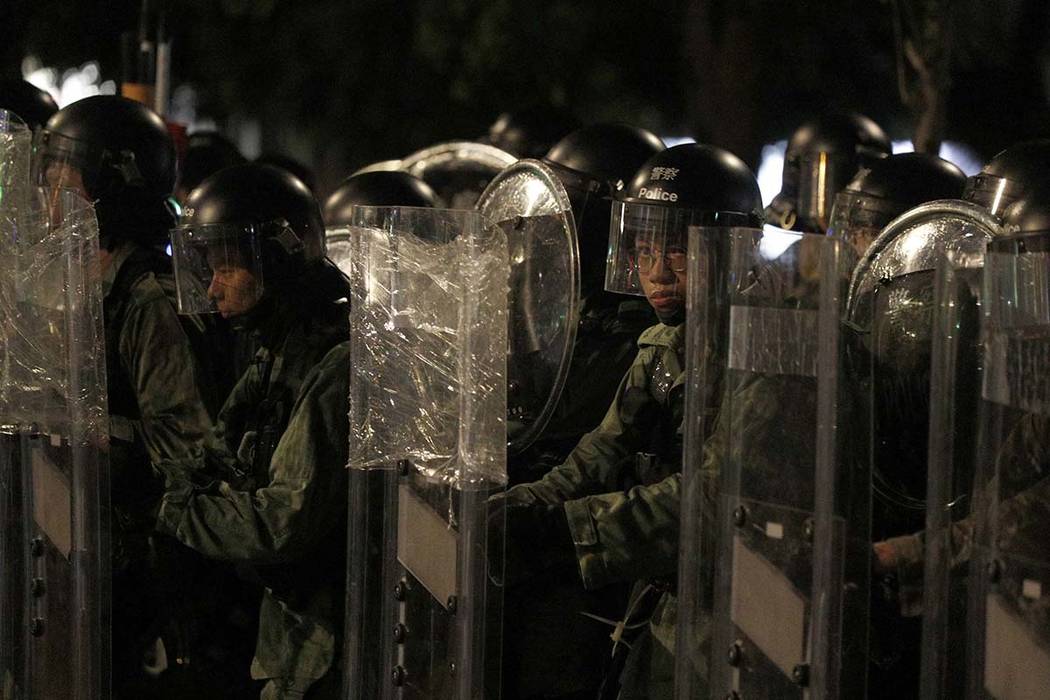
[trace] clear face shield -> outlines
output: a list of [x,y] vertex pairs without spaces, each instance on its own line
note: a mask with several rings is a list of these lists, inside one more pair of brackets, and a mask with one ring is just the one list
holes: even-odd
[[605,290],[616,293],[645,296],[663,323],[678,323],[684,319],[688,262],[688,235],[690,227],[703,226],[732,226],[743,223],[743,216],[739,222],[717,221],[718,216],[711,212],[646,204],[615,202],[613,208],[606,272]]
[[836,195],[830,218],[827,234],[836,236],[850,243],[858,256],[863,255],[868,247],[901,208],[890,201],[848,191],[842,191]]
[[203,313],[219,313],[225,318],[236,317],[251,311],[263,296],[265,288],[261,250],[263,239],[273,237],[272,227],[284,228],[280,235],[295,235],[284,222],[274,222],[263,224],[227,224],[183,225],[171,230],[172,256],[176,284],[179,312],[184,314]]
[[[35,133],[33,153],[32,178],[36,184],[43,186],[76,190],[84,197],[91,199],[93,195],[88,191],[98,183],[100,174],[103,168],[109,165],[122,165],[115,162],[110,152],[93,144],[45,130]],[[135,167],[132,160],[126,167]]]

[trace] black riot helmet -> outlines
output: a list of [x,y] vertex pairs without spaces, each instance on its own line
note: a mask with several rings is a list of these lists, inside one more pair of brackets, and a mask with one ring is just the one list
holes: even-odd
[[427,183],[411,174],[399,171],[372,171],[353,175],[344,180],[326,200],[323,209],[324,223],[329,227],[349,226],[352,220],[351,211],[354,206],[438,207],[440,203],[437,195]]
[[904,212],[924,202],[943,199],[957,199],[961,194],[966,181],[964,173],[952,163],[933,155],[921,153],[908,153],[888,156],[878,160],[860,172],[835,198],[828,233],[849,241],[860,255],[889,222]]
[[657,136],[648,130],[622,123],[600,123],[581,128],[567,135],[552,147],[544,158],[547,162],[589,175],[593,179],[614,184],[624,183],[632,177],[646,160],[665,149],[665,145]]
[[760,190],[754,176],[744,163],[735,155],[718,147],[693,143],[680,145],[665,150],[648,159],[629,181],[617,198],[622,203],[654,205],[675,209],[687,209],[705,213],[702,218],[706,221],[738,225],[760,226],[763,221]]
[[873,120],[859,114],[847,113],[827,115],[819,119],[805,123],[795,131],[788,143],[784,159],[782,189],[767,209],[767,217],[770,223],[785,229],[821,233],[826,229],[835,194],[847,185],[861,168],[870,166],[874,161],[891,153],[892,146],[889,138]]
[[271,152],[261,154],[254,162],[263,165],[268,165],[282,169],[292,174],[308,187],[311,192],[317,192],[315,175],[311,168],[304,163],[286,154]]
[[421,179],[403,171],[369,171],[352,175],[342,182],[324,203],[323,214],[326,230],[326,245],[329,259],[342,270],[350,270],[353,252],[351,226],[370,220],[372,215],[381,216],[382,209],[374,210],[355,221],[354,214],[355,207],[388,207],[437,208],[441,206],[440,199],[431,187]]
[[163,246],[175,217],[169,203],[175,180],[175,150],[173,141],[162,119],[139,102],[117,96],[98,95],[70,104],[53,115],[37,135],[34,158],[34,168],[38,181],[49,186],[78,188],[94,201],[100,228],[100,243],[108,249],[122,241],[131,240],[150,246]]
[[964,198],[986,208],[994,215],[1000,215],[1013,202],[1024,196],[1027,190],[1050,180],[1050,138],[1018,143],[1002,151],[990,160],[979,173],[968,180]]
[[567,135],[551,148],[543,160],[557,175],[570,199],[577,232],[581,270],[581,293],[585,298],[601,290],[605,272],[610,216],[610,200],[648,159],[664,150],[664,144],[656,135],[645,129],[622,123],[600,123],[583,127]]
[[485,141],[519,158],[541,158],[560,139],[581,126],[579,120],[567,111],[547,106],[534,105],[530,107],[502,113],[490,127]]
[[1030,234],[1044,234],[1050,232],[1050,183],[1045,183],[1029,190],[1023,197],[1010,204],[1002,213],[1003,231],[1006,236],[1024,236]]
[[19,116],[21,120],[33,129],[41,128],[58,110],[58,106],[52,96],[47,92],[23,80],[13,79],[0,80],[0,109],[6,110]]
[[[293,175],[276,167],[250,163],[225,169],[209,177],[188,196],[180,224],[171,233],[180,311],[187,313],[219,312],[228,317],[237,317],[253,309],[260,300],[293,299],[312,286],[330,299],[346,296],[345,284],[329,285],[322,268],[325,261],[324,229],[319,206],[306,185]],[[234,299],[242,302],[238,307],[231,304]]]
[[184,202],[189,193],[207,177],[225,168],[244,163],[245,158],[233,143],[217,132],[216,131],[197,132],[189,136],[187,147],[180,166],[176,190],[177,200]]
[[40,144],[43,157],[50,160],[57,158],[76,167],[82,176],[88,193],[96,199],[132,191],[164,200],[172,194],[175,178],[175,151],[172,139],[162,119],[154,112],[138,102],[118,96],[100,95],[87,98],[71,104],[59,111],[48,120]]
[[[649,159],[618,195],[613,207],[605,285],[608,291],[632,294],[645,294],[642,278],[651,264],[681,273],[685,271],[686,247],[689,229],[693,227],[711,228],[760,227],[763,221],[761,194],[755,177],[740,159],[728,151],[710,145],[686,144],[665,150]],[[684,290],[677,290],[683,301],[682,308],[672,308],[666,313],[650,298],[658,315],[664,323],[680,323],[684,318]]]

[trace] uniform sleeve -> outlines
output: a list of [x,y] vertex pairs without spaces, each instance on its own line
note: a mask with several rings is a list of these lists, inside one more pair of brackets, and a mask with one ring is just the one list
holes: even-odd
[[174,309],[164,295],[159,294],[130,305],[120,336],[120,355],[134,389],[141,416],[140,421],[142,438],[153,464],[197,453],[211,429],[211,422],[199,391],[192,349]]
[[647,348],[640,352],[620,384],[616,396],[600,425],[582,438],[563,464],[556,467],[538,481],[517,486],[508,491],[507,499],[516,502],[544,502],[552,505],[589,495],[620,490],[619,472],[624,460],[639,450],[647,433],[646,428],[660,409],[649,393],[647,385],[648,369],[647,365],[653,353]]
[[349,355],[338,347],[307,377],[287,427],[278,444],[270,464],[268,485],[254,491],[237,491],[224,482],[205,492],[186,485],[169,489],[165,495],[158,518],[158,527],[206,556],[262,564],[282,563],[292,561],[310,551],[330,530],[346,506],[346,469],[348,442]]
[[595,589],[619,581],[628,581],[668,575],[676,571],[681,497],[681,475],[675,474],[655,484],[636,487],[625,493],[610,493],[578,499],[565,504],[565,508],[578,559],[581,576],[586,588]]
[[[1009,433],[997,458],[1001,463],[997,471],[1011,474],[1017,481],[1016,492],[998,503],[996,510],[999,521],[998,529],[1002,533],[999,547],[1009,547],[1009,539],[1026,530],[1025,525],[1039,523],[1043,528],[1050,520],[1050,477],[1039,477],[1050,468],[1050,422],[1043,417],[1030,415],[1019,421]],[[897,574],[902,585],[921,585],[923,576],[926,540],[930,535],[924,532],[887,539],[885,544],[891,547],[897,564]],[[952,568],[968,565],[973,553],[977,516],[972,512],[965,517],[952,523],[947,533]],[[985,510],[991,509],[990,499],[1000,498],[998,481],[992,481],[972,493],[972,503]]]

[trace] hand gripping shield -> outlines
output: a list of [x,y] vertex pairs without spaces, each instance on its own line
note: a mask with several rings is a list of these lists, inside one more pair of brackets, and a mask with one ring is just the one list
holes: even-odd
[[506,235],[510,268],[507,415],[508,449],[511,457],[526,449],[544,430],[560,398],[571,360],[577,327],[580,292],[580,273],[576,230],[569,196],[552,170],[538,160],[521,160],[501,172],[482,193],[477,206],[483,218],[496,224]]
[[402,160],[400,169],[424,180],[440,196],[442,201],[451,209],[468,209],[473,207],[489,182],[499,173],[517,160],[513,155],[491,145],[471,142],[447,142],[422,149]]
[[[726,332],[706,320],[709,330],[698,332],[695,291],[690,291],[690,377],[686,427],[677,686],[677,697],[814,698],[858,697],[853,683],[864,679],[869,538],[868,472],[864,459],[866,445],[847,446],[845,435],[864,426],[865,401],[847,370],[847,337],[840,322],[852,252],[848,243],[829,237],[806,234],[784,250],[781,231],[776,233],[778,245],[763,246],[761,232],[733,235],[721,280]],[[698,348],[706,335],[708,346],[726,337],[721,359],[721,401],[711,421],[710,390],[697,385],[710,380],[713,370],[700,371]],[[690,275],[691,287],[703,276],[699,269]],[[690,261],[695,266],[694,249],[690,240]]]
[[982,369],[974,484],[971,509],[972,549],[969,571],[968,631],[965,697],[1006,700],[1045,697],[1050,690],[1050,545],[1046,536],[1050,453],[1050,393],[1047,381],[1050,368],[1050,238],[1046,234],[998,239],[987,245],[981,301]]
[[350,543],[347,621],[347,697],[357,699],[498,697],[503,527],[488,505],[488,497],[506,486],[507,246],[502,230],[485,224],[477,212],[364,207],[357,210],[351,240],[351,348]]
[[3,530],[0,569],[0,631],[0,661],[4,696],[31,699],[60,697],[87,700],[108,697],[108,596],[109,558],[106,516],[108,489],[106,447],[108,432],[102,304],[96,222],[92,206],[72,191],[32,188],[27,177],[10,178],[12,163],[26,163],[24,138],[0,133],[0,178],[4,179],[0,248],[0,310],[4,365],[0,378],[0,424],[4,425],[0,450],[0,516]]

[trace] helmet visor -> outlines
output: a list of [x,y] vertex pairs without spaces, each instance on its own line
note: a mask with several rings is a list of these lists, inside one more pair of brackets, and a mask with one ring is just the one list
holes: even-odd
[[646,293],[646,287],[656,285],[670,297],[677,291],[679,298],[684,299],[684,289],[678,289],[684,282],[687,266],[687,249],[688,233],[691,226],[712,225],[714,216],[711,212],[631,202],[614,202],[610,230],[605,283],[605,290],[612,292],[650,297],[653,302],[652,295]]
[[902,213],[902,208],[891,201],[851,191],[842,191],[836,195],[830,218],[827,234],[836,236],[850,243],[858,255],[862,255],[867,248],[880,232],[897,214]]
[[172,254],[179,310],[180,313],[219,313],[226,318],[237,317],[251,310],[263,296],[264,282],[261,248],[263,239],[274,235],[265,228],[284,224],[274,222],[267,224],[213,224],[180,226],[171,230]]
[[35,133],[32,168],[32,176],[35,184],[46,187],[70,189],[80,192],[84,196],[91,199],[102,169],[109,159],[107,150],[85,141],[74,139],[52,131],[42,130]]

